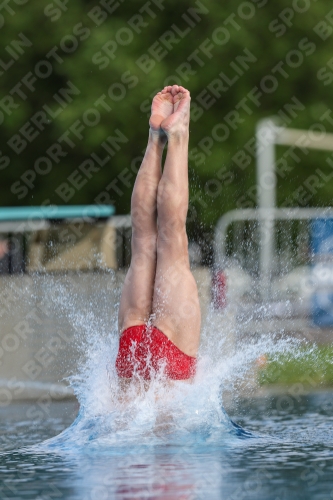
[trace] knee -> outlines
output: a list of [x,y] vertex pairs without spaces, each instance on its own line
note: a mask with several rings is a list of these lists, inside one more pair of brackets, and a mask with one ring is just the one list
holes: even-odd
[[156,232],[157,213],[156,198],[156,192],[154,196],[154,194],[147,192],[146,191],[146,195],[141,189],[133,193],[131,201],[131,212],[132,226],[133,230],[137,230],[139,234],[148,234]]
[[132,194],[131,201],[131,213],[137,214],[139,213],[148,216],[152,214],[156,211],[156,200],[157,194],[155,188],[155,191],[147,189],[143,189],[140,185],[140,188],[134,190]]
[[188,201],[185,193],[170,183],[160,182],[157,194],[157,213],[159,218],[159,222],[166,226],[170,226],[185,227],[188,205]]
[[135,206],[131,208],[132,231],[137,233],[139,235],[152,234],[156,234],[157,212],[156,208],[143,207],[145,206],[139,207]]
[[150,234],[141,235],[143,234],[135,234],[139,232],[134,228],[132,236],[132,241],[131,245],[132,249],[132,262],[145,262],[146,260],[150,261],[156,259],[157,243],[157,232],[153,232]]
[[174,231],[170,230],[170,227],[159,228],[157,239],[157,260],[166,258],[183,265],[187,265],[189,263],[188,254],[188,241],[186,231],[184,227],[180,230]]

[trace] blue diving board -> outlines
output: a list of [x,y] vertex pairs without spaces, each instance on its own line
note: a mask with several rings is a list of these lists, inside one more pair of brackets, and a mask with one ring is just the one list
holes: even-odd
[[62,206],[52,205],[54,206],[4,207],[0,208],[0,221],[18,221],[40,219],[61,219],[84,218],[88,217],[95,218],[107,218],[115,214],[115,207],[111,205],[84,205]]

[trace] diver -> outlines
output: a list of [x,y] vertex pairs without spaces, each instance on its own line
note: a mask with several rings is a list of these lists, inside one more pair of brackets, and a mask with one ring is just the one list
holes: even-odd
[[[152,102],[148,143],[144,157],[136,178],[131,200],[132,234],[131,247],[132,251],[131,262],[123,287],[119,309],[119,325],[120,341],[116,364],[117,375],[124,380],[137,376],[149,381],[160,370],[170,380],[192,380],[196,370],[196,359],[200,337],[201,317],[197,286],[190,269],[186,228],[189,195],[188,178],[188,151],[190,108],[190,92],[181,86],[174,85],[166,87],[154,97]],[[162,153],[167,142],[168,144],[164,167],[162,172]]]

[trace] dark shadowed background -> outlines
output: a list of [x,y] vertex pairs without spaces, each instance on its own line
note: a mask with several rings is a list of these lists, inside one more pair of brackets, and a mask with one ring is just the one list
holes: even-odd
[[[209,242],[212,229],[219,216],[229,209],[256,206],[254,133],[257,121],[277,114],[282,125],[319,131],[333,131],[332,96],[333,68],[332,46],[333,36],[333,12],[331,4],[323,0],[263,0],[214,2],[210,0],[182,1],[55,0],[49,3],[36,0],[7,0],[2,2],[0,14],[1,51],[0,61],[1,91],[0,109],[1,147],[1,206],[66,204],[113,203],[118,214],[129,212],[131,191],[147,138],[149,109],[152,96],[165,85],[177,83],[189,88],[192,98],[190,152],[191,201],[188,226],[192,239]],[[278,170],[278,206],[330,206],[333,190],[333,161],[327,153],[297,149],[286,154],[287,148],[278,147],[278,158],[284,155],[283,169]]]

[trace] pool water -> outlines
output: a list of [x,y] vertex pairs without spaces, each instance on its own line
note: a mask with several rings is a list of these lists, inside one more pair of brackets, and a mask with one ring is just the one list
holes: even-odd
[[[295,398],[288,394],[240,401],[231,413],[233,419],[243,426],[250,434],[240,433],[222,423],[223,432],[216,433],[216,429],[185,429],[181,433],[166,426],[153,432],[149,428],[139,436],[132,435],[130,440],[123,435],[111,445],[98,438],[96,443],[97,430],[103,424],[99,419],[84,422],[89,428],[89,438],[82,447],[69,436],[44,441],[64,431],[73,435],[79,426],[78,422],[65,431],[78,414],[78,405],[74,402],[51,403],[49,414],[37,419],[27,417],[31,403],[17,403],[1,410],[1,451],[0,462],[1,480],[0,499],[51,499],[55,498],[89,500],[150,498],[171,499],[303,499],[333,499],[333,401],[331,392],[318,392]],[[36,442],[44,442],[43,446],[36,446]]]
[[254,499],[258,500],[309,499],[333,499],[333,403],[331,393],[304,394],[295,387],[284,395],[259,399],[251,390],[251,372],[258,357],[264,353],[273,360],[282,353],[291,353],[293,358],[311,353],[312,346],[305,353],[296,340],[270,334],[262,334],[256,339],[230,341],[233,322],[224,321],[212,312],[203,328],[196,376],[193,383],[166,381],[162,365],[159,373],[155,373],[148,387],[136,378],[124,392],[115,371],[115,361],[119,342],[115,315],[110,323],[107,300],[104,315],[94,302],[99,300],[98,294],[93,295],[91,302],[77,300],[75,295],[55,286],[44,297],[51,297],[59,316],[67,318],[75,328],[77,349],[83,354],[81,363],[69,381],[79,402],[50,402],[49,398],[27,403],[13,403],[0,407],[0,499],[49,500],[53,498],[87,500],[128,499]]

